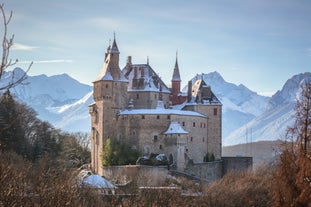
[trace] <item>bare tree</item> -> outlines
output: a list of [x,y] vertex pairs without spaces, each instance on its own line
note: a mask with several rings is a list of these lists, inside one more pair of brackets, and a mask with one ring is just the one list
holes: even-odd
[[[10,66],[14,66],[18,61],[18,59],[17,59],[13,61],[9,58],[10,50],[13,45],[14,38],[14,34],[10,37],[8,39],[8,26],[12,18],[13,12],[11,11],[8,16],[5,12],[4,8],[4,4],[0,4],[0,10],[2,15],[3,23],[3,29],[2,50],[2,54],[0,68],[0,82],[3,74],[4,74],[5,70],[9,68]],[[0,91],[3,90],[7,90],[19,84],[25,80],[27,76],[26,75],[27,73],[30,69],[33,63],[34,62],[31,62],[26,71],[21,77],[14,77],[14,72],[13,74],[10,82],[5,85],[0,87]]]
[[289,138],[290,142],[284,144],[284,149],[280,156],[280,162],[278,170],[275,177],[274,202],[274,207],[285,206],[310,206],[311,200],[311,151],[310,147],[311,131],[311,82],[307,80],[302,86],[300,99],[297,100],[296,109],[295,122],[293,126],[288,129],[287,134],[287,138]]

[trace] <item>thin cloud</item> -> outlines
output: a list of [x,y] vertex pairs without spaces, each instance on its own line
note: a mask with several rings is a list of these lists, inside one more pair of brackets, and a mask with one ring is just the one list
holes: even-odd
[[14,43],[11,49],[14,50],[20,50],[31,51],[38,48],[39,47],[31,46],[27,45],[18,43]]
[[102,28],[110,28],[108,29],[123,28],[121,27],[126,26],[120,21],[115,19],[109,18],[103,18],[100,17],[96,18],[88,19],[87,23]]
[[20,61],[17,63],[26,64],[30,64],[32,62],[35,64],[40,64],[45,63],[43,64],[50,63],[71,63],[75,61],[68,59],[69,60],[61,59],[56,59],[54,60],[49,60],[33,61]]

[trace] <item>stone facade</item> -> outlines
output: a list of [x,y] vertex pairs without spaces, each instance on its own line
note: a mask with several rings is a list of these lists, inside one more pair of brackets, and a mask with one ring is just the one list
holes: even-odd
[[134,148],[140,149],[143,155],[148,155],[151,153],[162,153],[171,158],[176,169],[183,171],[188,162],[195,163],[199,163],[206,161],[206,157],[212,155],[214,159],[221,160],[221,123],[222,105],[212,91],[210,86],[202,80],[197,80],[188,84],[188,93],[184,94],[180,92],[180,77],[177,56],[172,78],[172,88],[168,88],[165,84],[149,64],[132,64],[132,57],[128,57],[126,66],[121,70],[119,67],[119,51],[115,39],[112,45],[108,47],[103,68],[96,80],[94,82],[94,103],[89,106],[92,122],[91,154],[92,161],[91,166],[94,171],[102,176],[103,172],[100,158],[105,141],[109,138],[127,142]]

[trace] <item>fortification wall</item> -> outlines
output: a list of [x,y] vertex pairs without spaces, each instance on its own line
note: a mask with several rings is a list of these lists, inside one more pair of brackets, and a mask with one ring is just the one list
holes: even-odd
[[219,179],[224,175],[222,173],[223,165],[222,161],[213,161],[215,162],[198,163],[192,164],[188,164],[184,172],[193,176],[198,177],[205,180],[209,183],[210,183]]
[[141,187],[152,186],[152,187],[159,186],[163,186],[167,177],[169,173],[167,167],[162,167],[158,166],[156,167],[152,166],[138,165],[128,165],[126,166],[118,166],[104,167],[103,170],[103,176],[107,179],[111,181],[116,184],[123,185],[133,182],[138,185],[137,186],[137,187]]
[[172,153],[174,160],[176,159],[177,147],[177,143],[176,136],[164,135],[163,133],[168,129],[170,122],[174,121],[179,122],[182,127],[189,133],[186,137],[187,142],[185,146],[187,157],[195,162],[202,162],[208,150],[207,118],[202,116],[193,116],[170,114],[132,114],[130,115],[122,115],[118,117],[119,133],[118,138],[122,138],[127,139],[128,143],[140,149],[143,155],[147,155],[151,153],[163,153],[168,156]]
[[251,168],[252,168],[253,164],[253,158],[251,157],[222,157],[223,163],[223,174],[225,174],[231,171],[243,170],[247,170]]

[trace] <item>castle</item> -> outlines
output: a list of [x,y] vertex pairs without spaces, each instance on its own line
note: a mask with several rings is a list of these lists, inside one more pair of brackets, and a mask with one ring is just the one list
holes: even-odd
[[195,81],[188,81],[188,93],[181,93],[180,87],[181,81],[177,55],[174,69],[172,71],[171,89],[166,85],[152,68],[149,64],[149,60],[144,64],[133,64],[130,55],[125,66],[121,71],[119,64],[119,51],[115,37],[113,43],[108,47],[103,67],[99,75],[93,83],[93,91],[94,103],[89,106],[89,110],[91,117],[91,167],[95,173],[102,175],[103,171],[100,157],[102,152],[105,141],[109,138],[127,142],[134,148],[139,149],[143,154],[147,156],[151,153],[164,153],[176,167],[177,170],[182,172],[185,168],[188,162],[197,163],[205,162],[207,157],[211,157],[216,160],[221,160],[221,155],[222,107],[221,103],[211,90],[211,86],[200,79]]

